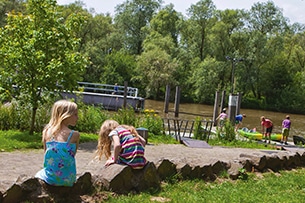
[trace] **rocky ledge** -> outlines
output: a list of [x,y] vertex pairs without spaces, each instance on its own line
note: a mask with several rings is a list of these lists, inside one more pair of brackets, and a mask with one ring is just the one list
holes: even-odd
[[83,202],[79,196],[89,195],[96,191],[111,191],[120,194],[126,194],[130,192],[140,192],[152,188],[160,188],[161,181],[174,177],[181,180],[194,179],[201,179],[204,181],[212,181],[216,180],[217,176],[221,174],[225,171],[231,179],[235,180],[246,172],[265,172],[270,171],[277,172],[280,170],[288,170],[305,166],[305,152],[289,152],[287,153],[275,153],[263,155],[259,153],[254,153],[250,154],[244,153],[240,153],[238,158],[228,161],[211,160],[209,163],[189,163],[166,159],[161,159],[155,162],[149,162],[144,169],[139,170],[135,170],[127,166],[115,164],[108,167],[103,167],[93,173],[86,172],[79,176],[73,187],[61,187],[51,186],[36,178],[27,176],[20,176],[16,182],[5,191],[0,191],[0,202],[7,203],[22,202],[26,201],[33,202]]

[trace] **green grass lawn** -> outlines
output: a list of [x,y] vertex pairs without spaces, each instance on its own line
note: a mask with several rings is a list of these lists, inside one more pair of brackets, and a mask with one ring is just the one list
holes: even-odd
[[[37,149],[41,149],[43,148],[42,141],[42,133],[35,133],[31,135],[26,131],[23,132],[19,131],[10,130],[8,131],[0,131],[0,148],[1,152],[6,151],[8,152],[16,150]],[[162,135],[158,136],[151,135],[150,137],[149,135],[149,143],[157,144],[160,143],[175,144],[179,144],[176,140],[169,136]],[[97,142],[98,138],[98,134],[94,134],[82,133],[81,131],[80,136],[80,143],[91,142]]]
[[103,194],[104,198],[108,196],[107,202],[125,203],[130,202],[156,202],[195,203],[199,202],[206,203],[266,203],[274,202],[285,203],[297,203],[304,202],[305,196],[305,169],[298,169],[291,171],[282,171],[279,173],[265,173],[260,176],[256,176],[255,174],[250,174],[246,180],[238,180],[234,181],[227,179],[219,179],[211,183],[200,180],[184,181],[169,183],[163,183],[160,191],[152,191],[142,192],[139,194],[133,194],[117,196],[114,196],[109,193]]
[[[8,152],[16,150],[35,149],[39,149],[43,148],[41,139],[42,133],[35,133],[31,136],[28,131],[22,131],[10,130],[8,131],[0,131],[0,150],[3,151],[8,151]],[[275,145],[266,145],[260,144],[255,141],[248,141],[236,140],[229,142],[223,140],[215,139],[210,139],[209,144],[213,146],[217,146],[238,147],[245,148],[268,149],[275,149]],[[154,144],[158,144],[162,143],[167,144],[180,144],[174,138],[168,135],[155,135],[149,134],[148,138],[148,142]],[[95,142],[99,139],[97,134],[82,133],[81,131],[80,143],[91,142]]]

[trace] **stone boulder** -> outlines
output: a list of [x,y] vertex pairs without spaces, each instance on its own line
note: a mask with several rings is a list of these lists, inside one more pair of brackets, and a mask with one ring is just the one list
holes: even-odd
[[158,173],[154,163],[150,162],[142,169],[133,169],[127,165],[113,164],[107,167],[103,167],[99,170],[95,172],[94,180],[93,185],[98,190],[103,190],[112,191],[121,194],[125,194],[131,191],[139,192],[147,189],[152,187],[155,188],[160,188],[160,181]]

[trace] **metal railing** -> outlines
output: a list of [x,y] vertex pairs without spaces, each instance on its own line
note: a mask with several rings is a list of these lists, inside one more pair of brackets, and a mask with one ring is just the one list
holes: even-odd
[[[83,91],[86,92],[90,92],[106,94],[116,94],[123,95],[125,90],[125,86],[114,85],[104,84],[95,83],[83,82],[78,82],[79,88],[83,88]],[[127,88],[127,96],[136,97],[138,97],[138,88],[128,87]]]
[[[173,135],[177,141],[181,142],[181,139],[185,137],[190,138],[194,138],[194,136],[195,120],[186,120],[174,118],[163,118],[163,126],[164,132],[168,133],[169,135]],[[200,126],[201,126],[198,133],[201,134],[201,140],[204,140],[208,142],[211,133],[212,127],[214,122],[211,120],[201,120],[200,122]]]

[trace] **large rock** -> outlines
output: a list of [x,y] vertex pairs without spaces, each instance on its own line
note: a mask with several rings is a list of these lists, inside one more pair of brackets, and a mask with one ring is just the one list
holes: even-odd
[[106,190],[115,192],[121,194],[125,194],[131,191],[139,192],[151,188],[160,188],[160,181],[159,176],[157,172],[156,166],[152,162],[148,162],[148,164],[142,169],[133,169],[127,165],[113,164],[107,167],[104,167],[97,171],[94,180],[94,187],[100,190]]
[[163,160],[159,160],[156,164],[157,171],[161,180],[164,180],[173,176],[177,174],[176,165],[174,163],[167,159],[161,159]]

